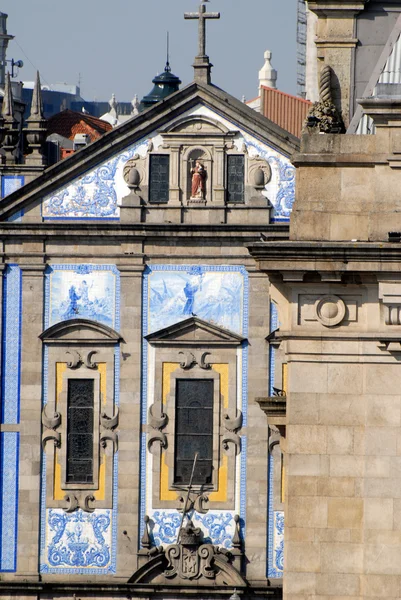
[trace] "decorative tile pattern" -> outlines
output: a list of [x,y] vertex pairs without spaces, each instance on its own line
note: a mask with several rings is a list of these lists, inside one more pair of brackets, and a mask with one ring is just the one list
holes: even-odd
[[[21,175],[3,175],[1,178],[1,197],[3,198],[9,195],[19,189],[24,185],[25,181],[25,177]],[[12,222],[20,222],[24,213],[23,209],[15,213],[6,220]]]
[[1,197],[3,198],[9,195],[19,189],[24,185],[24,176],[20,175],[3,175],[1,178]]
[[118,202],[129,193],[129,189],[126,185],[122,176],[124,164],[137,153],[145,155],[147,147],[147,142],[140,142],[118,154],[106,162],[87,172],[84,176],[77,179],[58,190],[56,194],[45,197],[42,204],[42,216],[47,219],[119,219],[119,209]]
[[[145,271],[143,285],[142,335],[188,318],[193,313],[203,319],[239,333],[246,337],[248,333],[248,276],[244,267],[237,266],[179,265],[153,265]],[[175,542],[181,518],[180,514],[174,510],[153,511],[147,507],[147,487],[151,483],[147,479],[147,471],[149,467],[145,433],[141,441],[140,522],[142,536],[144,527],[143,518],[147,511],[154,522],[153,535],[156,543],[166,545]],[[215,544],[229,547],[234,531],[233,511],[209,511],[206,517],[195,512],[192,519]],[[246,436],[241,436],[239,497],[239,507],[241,530],[244,536],[246,508],[246,463],[247,449]],[[242,384],[242,400],[243,426],[247,424],[247,399],[248,349],[245,341],[240,357]],[[144,341],[142,365],[142,423],[146,424],[148,396],[148,344]]]
[[284,511],[273,511],[273,479],[274,459],[271,454],[269,457],[269,483],[268,506],[269,513],[268,526],[268,554],[267,577],[274,578],[283,578],[284,560]]
[[[196,526],[202,527],[205,543],[211,543],[228,549],[232,547],[232,538],[234,534],[234,524],[233,513],[228,511],[210,511],[204,516],[192,510],[188,516]],[[182,515],[177,511],[162,511],[158,510],[151,514],[151,533],[153,541],[156,546],[172,544],[176,542],[182,519]],[[184,527],[187,522],[187,516],[184,520]]]
[[272,178],[265,187],[266,191],[266,196],[270,201],[274,208],[273,217],[270,222],[289,222],[290,216],[295,198],[295,169],[288,158],[280,154],[267,146],[257,142],[255,139],[245,136],[245,140],[249,155],[258,155],[269,163],[272,171]]
[[21,341],[22,288],[22,280],[21,269],[16,265],[8,265],[3,280],[3,303],[2,318],[3,322],[2,343],[2,423],[9,424],[19,423],[20,385]]
[[[269,395],[272,396],[273,394],[273,389],[275,382],[275,349],[271,344],[269,347]],[[279,325],[278,318],[278,313],[277,308],[274,302],[270,302],[270,333],[271,333],[278,329]]]
[[5,572],[15,572],[17,567],[16,562],[18,530],[18,499],[19,443],[19,433],[15,432],[4,432],[0,434],[1,478],[1,484],[0,488],[1,494],[1,526],[0,530],[1,534],[0,545],[0,571]]
[[111,510],[97,510],[91,514],[78,510],[71,514],[67,514],[61,509],[51,509],[47,511],[46,536],[47,562],[50,567],[79,568],[97,567],[107,571],[111,561]]
[[[87,513],[81,510],[68,514],[61,509],[46,509],[46,454],[42,455],[41,508],[41,528],[40,541],[41,553],[40,572],[57,574],[96,575],[112,574],[116,573],[117,543],[118,470],[118,452],[114,455],[113,470],[113,510],[97,509],[92,513]],[[120,327],[120,283],[119,272],[114,265],[70,264],[68,265],[54,265],[46,272],[45,287],[45,328],[57,322],[78,316],[99,321],[117,329]],[[114,361],[114,404],[119,405],[120,375],[120,350],[116,347]],[[44,347],[43,404],[47,403],[48,348]],[[72,299],[69,292],[73,286],[78,298]],[[78,312],[69,310],[73,301]]]
[[111,327],[116,327],[119,313],[115,310],[119,300],[119,273],[114,265],[56,265],[49,267],[46,276],[48,283],[46,287],[46,293],[49,306],[46,314],[47,322],[46,327],[58,322],[74,318],[84,318],[98,321]]

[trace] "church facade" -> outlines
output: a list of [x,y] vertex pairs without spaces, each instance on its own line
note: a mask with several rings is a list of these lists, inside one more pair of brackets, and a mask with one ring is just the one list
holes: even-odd
[[[299,148],[297,139],[210,83],[210,63],[205,53],[195,59],[195,81],[151,107],[3,198],[0,207],[2,251],[2,359],[0,590],[1,598],[141,598],[228,597],[237,593],[250,598],[260,594],[280,596],[283,567],[283,503],[281,450],[268,432],[266,419],[257,400],[269,395],[269,348],[266,340],[271,328],[268,276],[260,272],[246,247],[261,240],[286,238],[293,203],[295,170],[289,156]],[[202,4],[199,19],[207,18]],[[13,177],[11,163],[6,177]]]

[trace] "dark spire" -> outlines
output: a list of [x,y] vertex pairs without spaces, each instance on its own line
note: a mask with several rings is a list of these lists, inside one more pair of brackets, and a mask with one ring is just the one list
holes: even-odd
[[169,60],[169,34],[167,31],[167,52],[165,68],[163,72],[155,77],[152,81],[154,85],[153,89],[147,95],[142,98],[140,105],[140,111],[153,105],[163,100],[168,96],[178,90],[181,83],[182,83],[180,79],[172,73]]

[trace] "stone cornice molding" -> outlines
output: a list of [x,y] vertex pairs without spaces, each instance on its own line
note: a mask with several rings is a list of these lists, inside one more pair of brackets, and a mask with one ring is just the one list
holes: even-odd
[[352,17],[361,11],[364,10],[367,0],[310,0],[308,3],[308,8],[320,17],[324,17],[331,16],[339,18],[340,17]]
[[[300,271],[329,272],[345,274],[352,272],[377,273],[379,277],[386,272],[382,264],[396,266],[398,270],[401,259],[401,244],[381,242],[374,243],[362,242],[289,241],[275,242],[261,242],[247,246],[251,255],[258,263],[261,270],[272,273],[294,273]],[[391,273],[391,267],[387,270]]]

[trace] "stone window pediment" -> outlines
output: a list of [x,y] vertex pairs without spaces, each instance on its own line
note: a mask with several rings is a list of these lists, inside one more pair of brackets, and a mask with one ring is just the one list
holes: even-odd
[[216,345],[239,346],[246,340],[242,336],[196,317],[191,317],[183,321],[176,323],[146,336],[145,337],[150,344],[154,346],[172,345],[172,344],[212,346]]
[[87,319],[72,319],[57,323],[48,328],[39,335],[40,339],[45,343],[90,343],[117,344],[123,340],[120,334],[113,329],[103,324]]

